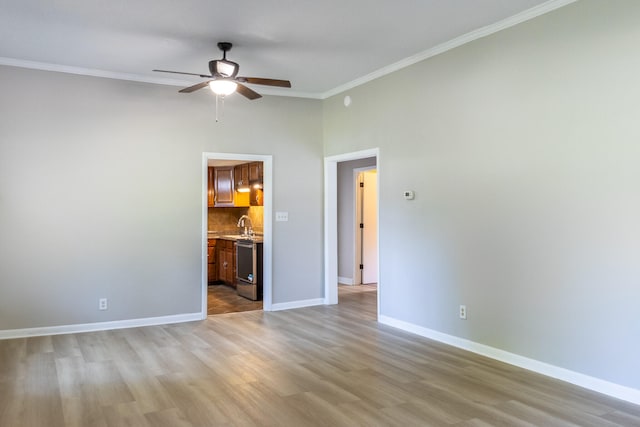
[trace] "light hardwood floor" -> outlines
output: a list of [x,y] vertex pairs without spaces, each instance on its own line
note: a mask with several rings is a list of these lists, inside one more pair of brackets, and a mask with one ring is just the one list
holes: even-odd
[[207,314],[210,315],[248,311],[261,310],[263,309],[263,300],[253,301],[239,295],[235,289],[226,285],[208,285],[208,297]]
[[481,426],[640,426],[639,407],[376,323],[376,292],[369,287],[340,288],[340,304],[276,312],[256,311],[217,315],[200,322],[89,333],[38,337],[0,341],[0,426],[83,426],[426,426],[430,425]]

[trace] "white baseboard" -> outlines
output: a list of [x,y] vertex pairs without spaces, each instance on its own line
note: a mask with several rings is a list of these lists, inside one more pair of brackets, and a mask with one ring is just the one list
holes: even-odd
[[539,361],[475,342],[440,332],[386,316],[379,315],[378,322],[431,339],[478,354],[560,380],[616,398],[640,405],[640,390],[614,383]]
[[301,308],[319,305],[323,305],[325,303],[323,298],[318,298],[316,299],[302,300],[283,303],[274,303],[271,307],[271,311],[276,311],[292,309]]
[[352,278],[342,277],[339,276],[337,279],[339,284],[352,285],[354,284]]
[[167,324],[187,322],[203,320],[203,314],[199,312],[197,313],[192,313],[145,318],[114,321],[67,325],[7,330],[0,330],[0,339],[9,339],[51,335],[67,334],[108,330],[119,329]]

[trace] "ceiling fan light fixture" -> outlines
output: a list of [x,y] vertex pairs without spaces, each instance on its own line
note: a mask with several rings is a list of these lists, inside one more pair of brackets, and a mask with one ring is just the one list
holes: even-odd
[[237,88],[237,83],[230,80],[221,79],[217,80],[211,80],[208,84],[214,94],[224,96],[229,95],[235,92]]

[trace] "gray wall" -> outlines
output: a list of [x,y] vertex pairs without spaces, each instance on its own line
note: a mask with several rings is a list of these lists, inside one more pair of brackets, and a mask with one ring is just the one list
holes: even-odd
[[[381,315],[473,341],[634,388],[640,388],[640,324],[637,304],[640,299],[640,123],[639,119],[640,80],[640,2],[583,0],[528,22],[471,43],[349,91],[354,103],[345,109],[341,94],[324,102],[325,154],[330,156],[379,146]],[[409,203],[402,200],[402,189],[415,188],[417,198]],[[458,319],[458,304],[467,304],[468,321]]]
[[353,173],[354,169],[367,167],[376,165],[376,158],[369,158],[343,162],[339,163],[337,167],[338,203],[337,207],[338,231],[338,276],[353,280],[354,258],[354,237],[355,233],[354,228],[354,213],[355,193]]
[[[169,87],[7,67],[0,67],[0,262],[0,330],[130,319],[199,312],[201,307],[202,152],[272,154],[274,171],[273,209],[289,211],[289,222],[273,224],[273,303],[322,298],[322,138],[320,101],[272,97],[250,102],[239,96],[227,98],[220,123],[215,123],[214,99],[206,90],[186,96]],[[97,311],[99,297],[109,297],[109,311]]]

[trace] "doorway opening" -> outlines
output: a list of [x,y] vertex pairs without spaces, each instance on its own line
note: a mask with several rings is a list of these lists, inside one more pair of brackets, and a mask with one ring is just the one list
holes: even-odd
[[272,299],[272,234],[271,220],[272,204],[272,156],[224,153],[203,153],[203,182],[202,239],[203,243],[202,262],[202,314],[205,319],[207,315],[241,311],[260,310],[271,311]]
[[[364,167],[368,169],[375,168],[377,172],[373,176],[377,190],[380,174],[379,149],[369,149],[325,158],[325,304],[338,304],[338,283],[351,285],[362,279],[355,273],[356,247],[357,234],[355,230],[356,212],[356,194],[353,175],[355,169]],[[374,269],[378,284],[377,289],[377,311],[379,314],[381,282],[379,278],[379,267],[377,262],[379,251],[379,246],[377,238],[379,228],[377,223],[370,229],[375,231],[376,241],[372,246],[375,259]],[[345,218],[343,210],[347,202],[353,211],[347,219],[351,231],[345,230]],[[352,195],[348,195],[343,182],[346,167],[347,171],[347,185]],[[374,208],[376,219],[379,211],[378,198],[375,197]]]

